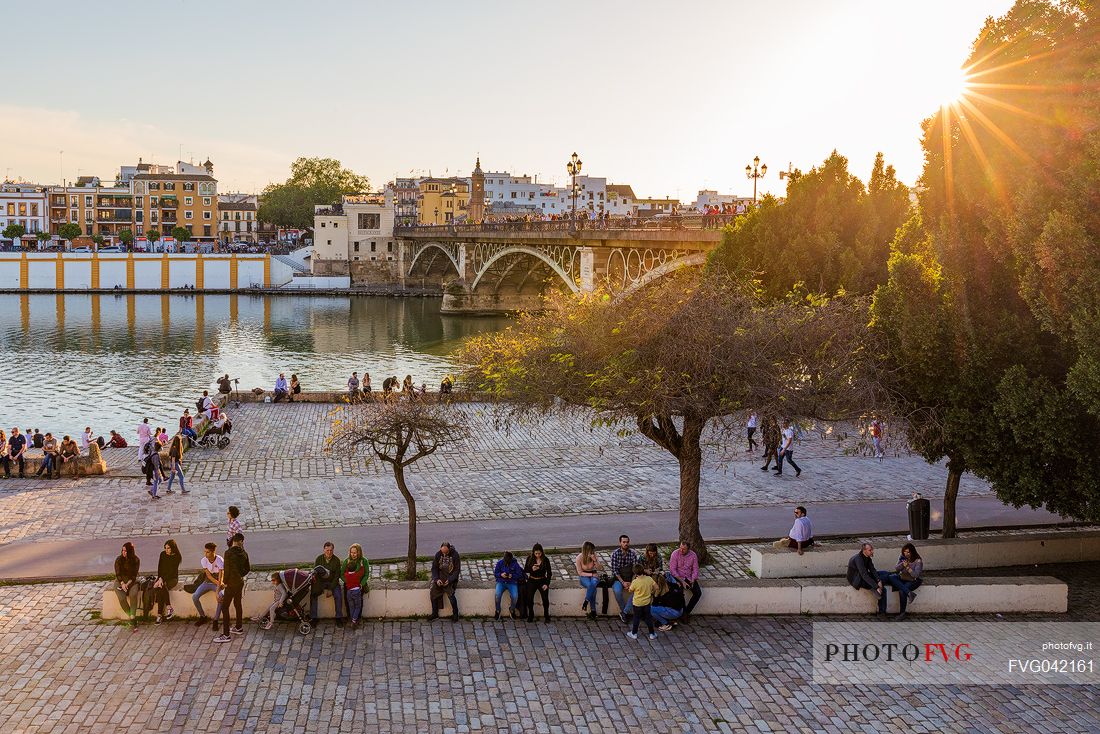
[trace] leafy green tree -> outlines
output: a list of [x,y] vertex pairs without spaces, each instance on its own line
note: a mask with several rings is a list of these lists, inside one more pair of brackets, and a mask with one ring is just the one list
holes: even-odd
[[261,196],[258,215],[260,220],[284,227],[303,229],[313,229],[314,205],[335,204],[343,194],[367,191],[370,186],[369,179],[343,167],[338,160],[327,158],[303,158],[296,159],[291,165],[291,175],[284,183],[267,185]]
[[97,246],[102,246],[107,242],[106,238],[101,235],[96,234],[92,238],[93,243]]
[[23,225],[15,224],[8,224],[1,233],[7,239],[11,240],[17,245],[21,245],[21,239],[25,233],[25,228]]
[[152,228],[145,231],[145,236],[150,243],[157,241],[161,238],[161,231],[158,229]]
[[548,413],[576,412],[597,422],[635,429],[675,458],[679,466],[679,537],[690,541],[704,562],[708,556],[699,526],[699,491],[704,458],[703,441],[719,444],[741,439],[741,425],[727,418],[750,407],[765,413],[817,419],[848,419],[877,404],[876,373],[864,342],[867,304],[862,298],[835,298],[816,304],[761,300],[743,278],[715,271],[668,276],[624,299],[599,293],[577,297],[557,292],[549,296],[542,312],[522,315],[516,325],[504,332],[476,337],[465,344],[457,359],[464,365],[463,382],[503,402],[506,419]]
[[900,231],[890,265],[890,282],[875,295],[874,326],[884,336],[899,390],[909,407],[916,447],[929,461],[948,456],[950,495],[954,469],[969,470],[990,481],[998,496],[1016,506],[1028,504],[1084,519],[1100,519],[1100,460],[1091,448],[1100,445],[1100,257],[1100,214],[1094,200],[1100,184],[1100,101],[1095,82],[1100,64],[1100,29],[1088,3],[1019,0],[1005,16],[986,21],[965,67],[977,84],[957,102],[924,122],[925,167],[919,195],[921,219]]
[[127,228],[120,230],[118,234],[120,242],[128,249],[132,247],[135,237],[133,231]]
[[62,224],[58,228],[58,235],[61,240],[70,242],[83,234],[83,231],[79,224],[71,222]]
[[179,242],[189,241],[192,237],[192,233],[184,227],[180,226],[177,226],[172,229],[171,235]]
[[886,165],[882,153],[878,154],[867,186],[848,171],[848,160],[834,151],[821,165],[790,179],[785,202],[766,195],[760,204],[725,230],[721,244],[710,256],[710,265],[734,272],[753,272],[769,297],[780,298],[793,289],[824,293],[846,292],[869,295],[885,279],[889,247],[897,228],[907,219],[909,207],[908,189],[897,181],[893,167]]
[[41,232],[36,233],[36,238],[38,242],[43,244],[47,242],[51,239],[51,235],[47,232]]

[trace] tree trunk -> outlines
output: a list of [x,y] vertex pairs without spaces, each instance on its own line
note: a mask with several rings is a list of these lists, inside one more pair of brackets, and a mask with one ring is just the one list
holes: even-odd
[[709,559],[699,524],[699,496],[702,460],[701,435],[706,422],[697,416],[684,416],[682,442],[678,456],[680,479],[679,539],[688,541],[698,556],[700,564],[705,564]]
[[393,471],[397,485],[407,504],[409,515],[409,529],[406,574],[406,579],[411,581],[416,580],[416,555],[417,547],[416,526],[417,520],[415,500],[406,484],[401,462],[393,463]]
[[957,533],[956,522],[956,503],[962,472],[961,466],[962,462],[955,459],[949,459],[947,464],[948,475],[944,499],[944,512],[942,538],[955,538]]

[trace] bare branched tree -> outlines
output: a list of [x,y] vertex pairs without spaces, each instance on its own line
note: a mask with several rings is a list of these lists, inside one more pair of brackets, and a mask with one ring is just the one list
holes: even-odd
[[465,439],[469,434],[467,414],[450,402],[392,398],[388,400],[352,405],[339,410],[333,420],[329,448],[332,452],[353,456],[368,450],[378,459],[391,467],[397,487],[407,503],[409,531],[406,572],[406,579],[416,579],[416,530],[417,516],[415,499],[406,482],[405,468],[439,449]]
[[587,412],[599,421],[635,426],[639,432],[677,458],[680,476],[679,538],[690,541],[704,563],[708,555],[699,528],[699,496],[704,431],[720,444],[740,435],[740,423],[733,419],[747,409],[796,419],[847,420],[874,409],[881,393],[867,324],[867,300],[843,297],[811,302],[764,303],[755,292],[750,278],[709,271],[670,276],[629,296],[617,298],[608,293],[550,296],[543,312],[525,315],[506,332],[474,338],[461,351],[465,383],[500,400],[508,421],[530,413]]

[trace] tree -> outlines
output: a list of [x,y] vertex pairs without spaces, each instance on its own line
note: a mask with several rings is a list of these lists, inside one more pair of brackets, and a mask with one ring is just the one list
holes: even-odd
[[159,229],[152,228],[145,231],[145,236],[149,242],[155,242],[161,238],[161,233]]
[[21,246],[21,239],[25,233],[25,228],[23,225],[15,224],[8,224],[1,234],[7,239],[12,240],[14,244]]
[[871,350],[864,344],[867,303],[859,298],[838,298],[816,302],[767,302],[754,293],[746,278],[713,270],[704,274],[684,273],[667,277],[627,297],[613,298],[608,292],[584,295],[550,294],[542,312],[523,314],[515,325],[503,332],[473,338],[458,354],[466,382],[501,402],[504,420],[554,412],[576,412],[610,425],[631,426],[676,458],[680,469],[679,538],[690,541],[705,563],[708,554],[699,527],[699,500],[704,434],[717,443],[725,443],[742,430],[729,417],[748,408],[795,418],[837,420],[859,415],[878,400]]
[[97,235],[92,236],[92,241],[97,247],[101,246],[107,242],[106,238],[101,235]]
[[757,274],[767,296],[780,299],[795,287],[821,293],[845,292],[869,295],[879,283],[885,282],[889,247],[897,228],[907,219],[909,207],[908,189],[897,181],[893,167],[886,165],[882,153],[878,154],[867,186],[848,171],[848,160],[834,151],[821,165],[789,179],[785,203],[766,195],[760,204],[723,231],[723,240],[710,257],[710,265],[734,272],[747,271]]
[[84,233],[79,224],[71,222],[62,224],[58,228],[58,235],[61,240],[70,242],[76,238],[81,236]]
[[409,516],[409,533],[406,570],[407,580],[416,580],[416,529],[417,517],[415,499],[408,486],[405,475],[405,469],[443,446],[455,443],[468,436],[467,415],[449,402],[395,398],[350,405],[342,410],[342,416],[333,421],[329,450],[347,455],[356,455],[366,446],[379,460],[391,466],[396,484],[407,505]]
[[176,239],[179,242],[185,242],[190,240],[192,236],[192,233],[184,227],[180,226],[176,226],[171,231],[172,237]]
[[127,228],[126,228],[119,231],[118,235],[120,241],[128,250],[131,249],[135,238],[133,231]]
[[44,244],[51,239],[51,235],[47,232],[40,231],[36,234],[36,238],[40,244]]
[[[890,265],[890,282],[875,296],[875,328],[890,344],[887,351],[898,389],[912,410],[911,430],[919,439],[915,446],[929,461],[947,455],[949,468],[948,497],[957,489],[957,471],[969,470],[989,481],[1000,498],[1017,506],[1028,504],[1084,519],[1100,519],[1100,462],[1089,448],[1100,444],[1100,318],[1100,294],[1095,284],[1100,276],[1100,219],[1094,195],[1100,184],[1100,99],[1094,82],[1100,63],[1100,30],[1086,3],[1019,0],[1004,17],[987,20],[964,67],[979,85],[924,122],[925,165],[921,181],[920,220],[898,235]],[[930,320],[938,324],[940,336],[928,338]],[[945,536],[953,530],[953,516],[945,521]]]
[[367,191],[370,186],[369,179],[343,167],[338,160],[327,158],[308,158],[300,157],[291,164],[291,175],[284,183],[268,185],[262,192],[258,214],[260,221],[268,222],[284,227],[303,229],[312,229],[314,220],[314,209],[316,205],[335,204],[343,194]]

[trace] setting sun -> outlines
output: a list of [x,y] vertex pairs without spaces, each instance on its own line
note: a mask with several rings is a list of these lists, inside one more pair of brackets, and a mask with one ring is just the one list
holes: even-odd
[[944,76],[943,80],[939,85],[941,106],[946,106],[951,105],[959,101],[966,93],[970,87],[969,77],[965,69],[954,69]]

